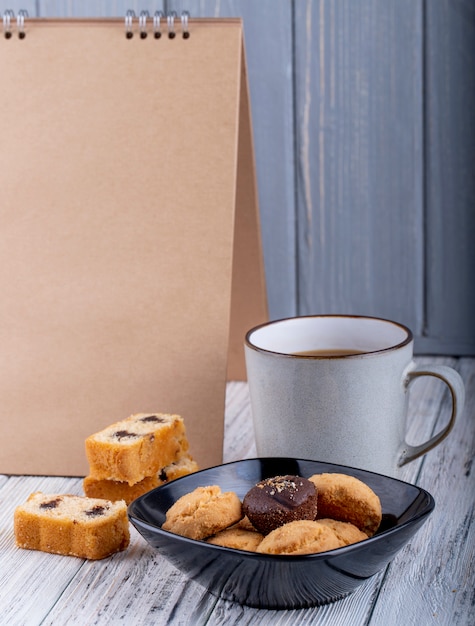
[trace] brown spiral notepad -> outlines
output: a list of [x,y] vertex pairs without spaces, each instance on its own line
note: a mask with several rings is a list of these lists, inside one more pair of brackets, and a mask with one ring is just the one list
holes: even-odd
[[84,451],[84,437],[135,412],[174,412],[183,415],[192,452],[202,467],[221,462],[226,374],[230,380],[245,378],[242,342],[246,328],[267,319],[243,37],[241,20],[191,19],[186,15],[127,16],[120,19],[34,19],[5,12],[0,40],[1,111],[0,183],[0,473],[83,475],[87,470]]

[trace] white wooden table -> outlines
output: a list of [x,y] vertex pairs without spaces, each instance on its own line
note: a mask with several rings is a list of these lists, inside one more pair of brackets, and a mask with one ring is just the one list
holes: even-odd
[[[475,625],[475,619],[475,431],[475,359],[425,358],[419,356],[418,361],[446,363],[456,367],[465,380],[467,399],[464,413],[447,440],[423,458],[406,467],[405,480],[416,483],[429,491],[436,499],[436,509],[419,533],[385,570],[368,580],[351,595],[333,604],[305,610],[275,611],[253,609],[224,601],[209,594],[198,584],[190,581],[149,546],[133,528],[130,549],[104,560],[94,562],[15,548],[13,531],[13,511],[32,491],[82,493],[82,479],[74,478],[0,475],[0,624],[12,626],[41,625],[97,625],[108,624],[159,625],[274,624],[376,626]],[[410,398],[410,442],[421,441],[447,419],[450,400],[441,382],[426,378],[414,383]],[[247,384],[228,383],[226,409],[225,462],[255,456]]]

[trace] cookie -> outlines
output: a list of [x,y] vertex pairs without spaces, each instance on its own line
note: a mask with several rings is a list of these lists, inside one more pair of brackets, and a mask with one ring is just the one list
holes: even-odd
[[162,526],[163,529],[193,539],[204,539],[213,535],[239,521],[243,517],[241,501],[234,492],[222,492],[218,485],[199,487],[178,499],[166,513],[166,519]]
[[263,535],[255,530],[251,530],[244,528],[240,528],[239,523],[231,528],[226,529],[207,539],[207,542],[213,544],[236,549],[251,551],[255,551],[263,539]]
[[340,547],[344,545],[333,530],[328,526],[317,521],[307,520],[298,520],[286,524],[274,530],[265,537],[259,545],[256,551],[259,553],[272,554],[293,555],[317,553],[322,552]]
[[314,484],[305,478],[292,475],[285,475],[268,478],[261,481],[248,491],[243,500],[243,511],[257,530],[263,534],[267,534],[276,528],[292,521],[305,519],[314,520],[317,514],[317,492]]
[[353,524],[368,536],[372,536],[381,524],[382,514],[381,504],[379,498],[370,487],[360,480],[352,476],[338,473],[324,473],[311,476],[309,480],[316,484],[318,496],[318,518],[328,518]]
[[247,516],[244,516],[241,520],[232,526],[232,528],[239,528],[247,530],[256,532],[257,529],[256,529],[250,521]]
[[326,518],[324,519],[319,519],[318,522],[327,526],[333,530],[343,545],[349,545],[364,540],[368,538],[367,534],[360,530],[354,525],[348,522],[344,522]]

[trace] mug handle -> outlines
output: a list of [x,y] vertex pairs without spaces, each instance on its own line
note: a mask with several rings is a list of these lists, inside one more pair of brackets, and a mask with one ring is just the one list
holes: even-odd
[[402,466],[414,460],[432,449],[445,439],[452,429],[456,420],[462,412],[465,398],[465,393],[464,384],[462,378],[453,368],[443,365],[420,365],[407,373],[405,384],[406,389],[414,379],[423,376],[433,376],[443,381],[448,387],[450,391],[452,399],[452,410],[450,419],[447,425],[438,433],[426,442],[416,446],[405,444],[405,449],[401,456],[398,465]]

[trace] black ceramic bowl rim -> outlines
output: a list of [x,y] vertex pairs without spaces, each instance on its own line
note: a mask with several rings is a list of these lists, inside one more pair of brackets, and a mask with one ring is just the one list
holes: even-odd
[[[433,511],[435,504],[433,496],[424,489],[401,480],[364,470],[325,462],[326,465],[341,469],[341,473],[347,473],[343,470],[348,470],[377,476],[411,486],[427,497],[427,504],[420,512],[409,519],[393,527],[381,531],[363,541],[323,552],[301,555],[282,555],[259,553],[207,543],[205,541],[192,539],[163,529],[160,525],[152,523],[137,514],[136,507],[144,496],[140,496],[128,506],[128,515],[132,522],[137,521],[141,526],[163,535],[172,537],[185,543],[205,545],[207,549],[233,553],[243,553],[262,560],[290,560],[294,561],[305,560],[326,560],[330,554],[342,554],[355,551],[359,548],[365,548],[372,543],[379,542],[381,537],[399,533],[401,529],[414,524],[418,520],[425,517]],[[193,473],[195,477],[199,474],[207,473],[213,470],[247,462],[264,461],[268,460],[285,462],[292,461],[314,463],[320,463],[319,461],[304,459],[295,459],[291,457],[255,457],[257,458],[244,459],[213,466]],[[166,483],[143,495],[154,494],[171,483]],[[169,482],[181,481],[191,475],[186,475]]]

